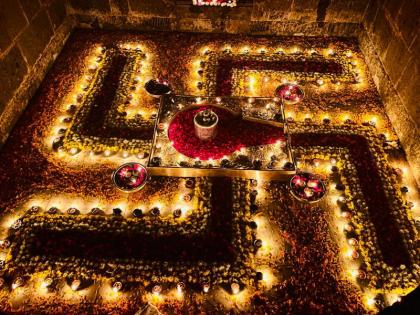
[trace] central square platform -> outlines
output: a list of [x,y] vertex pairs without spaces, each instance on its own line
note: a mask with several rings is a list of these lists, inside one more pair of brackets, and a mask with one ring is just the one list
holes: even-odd
[[[181,176],[239,176],[251,178],[258,176],[273,179],[286,179],[295,173],[295,165],[286,124],[282,102],[276,98],[233,97],[203,97],[172,95],[166,95],[161,98],[157,121],[155,127],[152,148],[148,163],[148,169],[152,175]],[[218,132],[214,139],[207,141],[200,140],[195,134],[193,118],[196,113],[209,107],[219,115]]]

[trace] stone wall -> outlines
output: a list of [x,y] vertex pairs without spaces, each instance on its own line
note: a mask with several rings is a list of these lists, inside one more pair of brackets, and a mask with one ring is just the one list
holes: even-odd
[[419,31],[420,21],[420,4],[418,0],[371,0],[363,18],[364,31],[358,37],[366,57],[367,62],[389,116],[405,150],[417,182],[420,183],[420,135],[419,131],[420,117],[420,107],[419,103],[420,95],[419,67],[420,45]]
[[5,141],[10,130],[41,82],[47,70],[62,47],[71,30],[71,25],[66,18],[66,4],[64,0],[1,0],[0,5],[0,145]]
[[82,0],[69,0],[69,13],[76,16],[83,27],[112,29],[170,30],[202,32],[252,33],[267,34],[288,34],[303,33],[307,35],[319,35],[323,34],[338,35],[353,35],[364,15],[367,5],[367,0],[242,0],[238,0],[238,7],[233,8],[209,7],[197,7],[189,4],[193,1],[185,0],[111,0],[107,1],[97,0],[86,1]]

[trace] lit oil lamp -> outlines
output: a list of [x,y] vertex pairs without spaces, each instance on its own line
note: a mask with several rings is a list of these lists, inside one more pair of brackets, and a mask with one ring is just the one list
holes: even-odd
[[341,214],[342,217],[346,219],[349,219],[351,217],[351,213],[348,211],[343,211]]
[[41,285],[42,288],[48,288],[53,283],[53,279],[50,277],[45,278],[42,282]]
[[141,152],[137,154],[137,158],[142,159],[146,158],[148,155],[146,152]]
[[359,258],[359,254],[357,250],[353,250],[352,253],[351,257],[354,259],[358,259]]
[[235,282],[236,283],[232,283],[231,286],[231,290],[233,295],[234,295],[238,294],[240,290],[240,286],[239,284]]
[[115,186],[120,190],[126,192],[133,192],[137,191],[141,189],[145,186],[147,182],[148,176],[146,168],[142,165],[138,163],[133,162],[129,162],[122,165],[115,171],[113,172],[112,179]]
[[12,285],[12,289],[15,289],[22,286],[24,283],[24,281],[22,277],[18,277],[13,281]]
[[102,213],[102,210],[100,208],[94,207],[96,208],[92,208],[90,212],[92,215],[98,215]]
[[72,207],[68,209],[67,212],[68,214],[73,215],[78,214],[79,212],[79,210],[77,208],[73,207]]
[[73,291],[77,291],[79,288],[81,284],[81,281],[76,279],[77,280],[73,280],[73,282],[71,284],[71,288]]
[[92,73],[95,72],[98,67],[98,65],[96,64],[91,64],[92,65],[89,65],[88,69],[90,70],[88,71]]
[[208,293],[210,288],[210,284],[206,282],[202,284],[203,291],[204,293]]
[[48,214],[57,214],[59,210],[58,209],[57,207],[50,207],[47,211]]
[[354,238],[352,238],[348,240],[348,243],[353,246],[354,246],[358,245],[358,241]]
[[263,243],[261,239],[256,239],[254,242],[255,249],[256,247],[257,249],[262,247]]
[[358,274],[358,278],[362,279],[366,279],[367,276],[365,271],[361,270],[359,270]]
[[160,209],[157,207],[155,207],[150,210],[151,215],[156,217],[160,215]]
[[304,188],[304,193],[305,197],[309,199],[310,198],[314,195],[314,194],[313,190],[308,187]]
[[80,149],[76,147],[73,147],[69,149],[68,153],[71,155],[75,155],[79,153],[80,151]]
[[143,216],[143,212],[142,209],[137,208],[133,210],[133,216],[137,218],[139,218]]
[[350,224],[348,223],[344,225],[344,230],[348,232],[352,232],[353,230],[353,226]]
[[9,247],[11,243],[10,242],[9,240],[0,240],[0,248],[5,249]]
[[114,283],[112,287],[112,290],[115,292],[119,292],[122,288],[122,283],[119,281],[118,281]]
[[159,285],[155,285],[154,287],[153,285],[152,292],[154,295],[159,295],[161,293],[162,289],[163,288]]
[[16,230],[20,228],[22,225],[22,220],[19,219],[14,222],[13,223],[11,226],[11,228]]
[[178,294],[182,294],[184,292],[185,288],[185,284],[183,282],[179,282],[177,285],[177,290]]
[[193,188],[195,183],[193,179],[187,179],[185,182],[185,187],[190,189]]
[[317,188],[319,183],[319,180],[315,179],[311,179],[313,180],[309,180],[307,183],[307,187],[312,188]]
[[181,217],[182,213],[182,210],[180,209],[175,209],[173,212],[174,217],[177,218]]
[[63,137],[58,137],[60,138],[55,138],[53,141],[52,146],[53,150],[57,151],[61,149],[63,144]]
[[317,176],[313,174],[309,173],[299,173],[292,177],[290,181],[289,186],[291,193],[294,197],[300,201],[306,202],[313,203],[320,201],[326,193],[326,187],[323,181]]

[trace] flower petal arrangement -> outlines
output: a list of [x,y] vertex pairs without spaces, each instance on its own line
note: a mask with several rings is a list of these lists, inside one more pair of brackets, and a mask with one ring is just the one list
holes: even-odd
[[[177,151],[190,158],[197,158],[205,161],[211,159],[220,159],[244,148],[269,144],[273,144],[280,139],[285,140],[284,132],[282,128],[266,125],[259,124],[255,122],[246,121],[241,117],[236,116],[228,110],[209,105],[185,110],[178,113],[171,122],[168,128],[168,137]],[[202,111],[209,108],[217,114],[219,118],[218,131],[215,138],[205,142],[201,141],[194,133],[193,119],[197,112]]]
[[[401,299],[417,286],[420,273],[418,193],[414,179],[356,40],[351,38],[294,36],[257,36],[166,32],[75,30],[0,152],[0,313],[115,314],[133,314],[141,310],[175,314],[373,314]],[[198,121],[201,127],[217,127],[206,136],[198,137],[194,120],[197,114],[208,110]],[[203,5],[228,3],[224,1],[203,1]],[[285,93],[292,86],[291,99]],[[157,80],[150,89],[149,80]]]
[[288,104],[294,104],[299,102],[303,99],[304,95],[302,88],[295,84],[287,83],[289,84],[283,84],[277,87],[275,91],[275,96],[279,97],[279,98],[283,99],[284,102]]
[[[210,97],[196,97],[177,95],[172,95],[161,98],[161,109],[157,119],[155,132],[148,166],[157,174],[165,173],[170,169],[172,175],[181,174],[187,170],[199,175],[202,169],[209,169],[222,175],[245,173],[255,176],[255,171],[262,171],[273,178],[287,176],[294,172],[293,156],[289,144],[289,137],[286,133],[283,106],[279,99],[274,98]],[[197,136],[194,118],[199,112],[210,108],[218,117],[217,127],[215,135],[212,139],[204,140]]]
[[290,186],[291,192],[296,199],[303,201],[312,202],[317,202],[321,200],[326,193],[326,188],[324,182],[317,176],[312,175],[314,174],[303,172],[305,173],[299,173],[293,176],[290,182]]
[[[12,258],[7,268],[16,270],[21,276],[42,270],[49,261],[54,263],[53,274],[65,272],[70,277],[87,272],[91,278],[96,279],[109,275],[114,279],[125,283],[140,282],[145,286],[151,282],[164,282],[183,281],[190,284],[208,283],[212,285],[237,281],[248,284],[254,273],[247,263],[248,257],[254,252],[252,242],[255,237],[255,231],[243,224],[251,214],[249,182],[241,180],[233,181],[229,178],[215,178],[211,182],[206,180],[198,186],[195,194],[200,199],[198,203],[202,208],[194,211],[188,222],[176,222],[177,218],[154,218],[152,212],[140,218],[126,218],[120,215],[105,216],[100,214],[68,215],[58,213],[44,216],[41,209],[30,208],[22,219],[22,225],[17,229],[11,230],[8,239],[11,243]],[[231,274],[224,273],[227,267],[238,271]],[[109,269],[111,265],[119,266],[116,270]],[[241,198],[232,200],[234,194]]]
[[113,181],[117,188],[123,191],[129,192],[133,192],[142,188],[143,188],[147,181],[148,174],[146,168],[142,165],[138,163],[126,163],[121,165],[118,169],[114,171],[113,176]]

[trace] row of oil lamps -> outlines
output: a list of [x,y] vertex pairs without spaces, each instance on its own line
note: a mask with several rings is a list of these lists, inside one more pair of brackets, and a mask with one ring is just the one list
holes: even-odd
[[[80,290],[84,288],[82,281],[78,279],[74,279],[69,285],[72,290],[76,291]],[[17,277],[13,282],[11,286],[12,290],[14,290],[25,285],[25,280],[21,277]],[[231,294],[235,295],[239,293],[241,289],[240,283],[234,282],[230,284]],[[40,286],[45,289],[50,287],[53,283],[54,279],[50,277],[46,277],[42,282]],[[151,292],[155,295],[160,295],[163,290],[163,285],[157,284],[152,287]],[[112,290],[115,292],[120,292],[123,288],[123,284],[121,281],[117,281],[112,284]],[[185,292],[186,286],[184,282],[178,282],[176,286],[178,294],[181,294]],[[204,282],[201,286],[203,292],[208,293],[211,287],[208,282]],[[256,279],[261,281],[263,277],[261,272],[257,272]],[[5,280],[2,278],[0,278],[0,288],[5,285]]]

